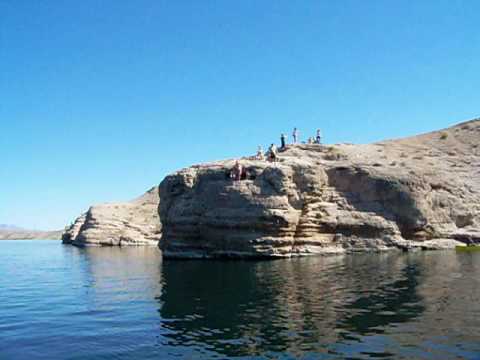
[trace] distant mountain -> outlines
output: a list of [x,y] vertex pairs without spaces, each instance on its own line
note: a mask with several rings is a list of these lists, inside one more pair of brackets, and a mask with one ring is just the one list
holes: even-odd
[[0,224],[0,240],[24,240],[35,239],[42,240],[46,239],[57,240],[61,238],[62,231],[47,231],[31,230],[22,228],[14,225],[6,224]]
[[8,224],[0,224],[0,230],[21,230],[23,229],[19,227],[14,225]]

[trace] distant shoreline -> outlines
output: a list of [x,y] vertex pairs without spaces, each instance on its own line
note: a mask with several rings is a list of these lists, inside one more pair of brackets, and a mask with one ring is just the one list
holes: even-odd
[[10,230],[0,230],[0,241],[3,240],[61,240],[62,231],[38,231],[20,230],[16,231]]
[[61,239],[43,238],[39,239],[35,238],[25,238],[19,239],[15,238],[0,238],[0,242],[3,241],[61,241]]

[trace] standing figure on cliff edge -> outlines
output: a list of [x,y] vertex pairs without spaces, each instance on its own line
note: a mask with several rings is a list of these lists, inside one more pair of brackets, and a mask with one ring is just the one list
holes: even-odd
[[281,149],[285,149],[286,147],[286,137],[284,133],[282,133],[280,138],[281,142]]
[[292,134],[293,140],[293,144],[297,144],[297,142],[299,139],[299,132],[296,127],[295,127]]
[[319,129],[317,129],[315,142],[317,143],[315,144],[321,144],[321,130]]
[[276,148],[275,144],[271,144],[269,148],[268,155],[268,160],[274,162],[277,160],[277,146]]

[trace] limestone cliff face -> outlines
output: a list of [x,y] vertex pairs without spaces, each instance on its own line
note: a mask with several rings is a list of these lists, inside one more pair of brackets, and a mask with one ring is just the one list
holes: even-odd
[[224,161],[190,167],[166,177],[160,186],[161,203],[159,209],[164,232],[160,244],[165,257],[275,257],[374,250],[452,247],[459,242],[480,241],[480,147],[480,120],[475,120],[441,131],[409,138],[366,145],[339,144],[334,146],[304,145],[290,146],[279,155],[279,161],[275,163],[245,159],[240,160],[248,173],[247,179],[240,181],[229,180],[228,175],[235,161]]
[[87,213],[83,213],[77,218],[75,220],[70,226],[67,226],[61,236],[63,244],[72,244],[77,237],[83,224],[85,223],[86,219]]
[[62,236],[63,243],[81,246],[116,246],[139,245],[157,245],[161,235],[161,227],[158,214],[159,197],[158,194],[158,187],[154,187],[142,196],[130,202],[105,204],[93,206],[84,214],[78,217],[73,224],[66,229]]

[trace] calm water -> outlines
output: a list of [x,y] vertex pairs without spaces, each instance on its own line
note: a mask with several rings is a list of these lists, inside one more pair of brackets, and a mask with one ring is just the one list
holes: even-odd
[[116,248],[78,249],[52,241],[0,241],[0,359],[99,359],[238,358],[371,359],[385,358],[408,359],[480,359],[480,254],[458,254],[454,252],[437,252],[410,254],[366,255],[253,262],[162,261],[158,250],[150,248],[120,249]]

